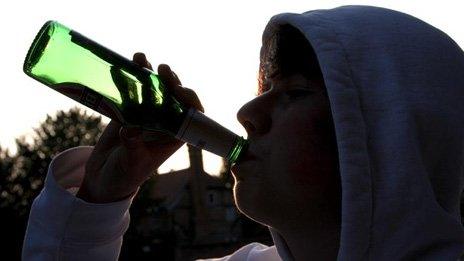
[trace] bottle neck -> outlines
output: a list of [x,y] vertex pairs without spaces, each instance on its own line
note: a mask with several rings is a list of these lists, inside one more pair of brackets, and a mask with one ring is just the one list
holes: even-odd
[[231,163],[235,162],[243,152],[247,142],[242,137],[238,136],[218,123],[208,117],[196,109],[190,108],[187,113],[187,115],[184,120],[176,135],[176,138],[180,139],[198,148],[206,150],[227,159]]

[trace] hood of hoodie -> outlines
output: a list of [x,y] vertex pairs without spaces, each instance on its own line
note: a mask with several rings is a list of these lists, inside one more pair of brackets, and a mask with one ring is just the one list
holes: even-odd
[[[464,184],[464,55],[460,47],[445,33],[425,22],[405,13],[383,8],[368,6],[343,6],[338,8],[310,11],[302,14],[284,13],[272,17],[263,34],[263,44],[282,24],[290,24],[302,32],[314,49],[322,71],[332,111],[339,154],[339,161],[342,190],[342,222],[338,260],[457,260],[464,252],[464,234],[460,213],[460,197]],[[283,239],[274,228],[270,229],[279,254],[285,260],[292,260],[292,255]]]

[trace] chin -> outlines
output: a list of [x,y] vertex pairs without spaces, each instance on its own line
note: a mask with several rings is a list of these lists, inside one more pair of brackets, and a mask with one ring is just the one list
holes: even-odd
[[269,202],[262,202],[259,191],[256,186],[251,186],[242,180],[237,180],[236,178],[233,190],[235,204],[239,211],[246,216],[254,221],[263,225],[268,226],[267,218],[270,217],[261,212],[266,209]]
[[259,208],[256,203],[254,205],[253,202],[253,191],[250,191],[250,189],[244,181],[242,180],[235,179],[234,187],[233,188],[233,192],[235,203],[237,207],[240,212],[247,216],[251,216],[250,215],[251,210],[255,208]]

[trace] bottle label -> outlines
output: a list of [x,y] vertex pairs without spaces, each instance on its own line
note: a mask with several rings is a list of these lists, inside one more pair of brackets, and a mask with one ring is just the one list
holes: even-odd
[[237,140],[238,136],[218,123],[206,116],[201,112],[195,109],[190,108],[187,115],[176,136],[176,138],[188,143],[200,149],[204,149],[222,157],[227,158],[227,157],[235,145]]
[[123,117],[120,111],[114,103],[107,98],[96,92],[82,85],[74,83],[61,83],[50,86],[55,90],[92,109],[99,112],[108,117],[123,123],[125,122]]
[[80,103],[81,103],[95,110],[99,107],[102,100],[102,95],[101,95],[94,91],[88,88],[83,88],[82,93],[80,99]]

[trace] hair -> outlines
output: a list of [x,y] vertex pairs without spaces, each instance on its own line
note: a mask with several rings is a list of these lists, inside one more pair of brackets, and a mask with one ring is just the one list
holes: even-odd
[[315,80],[319,82],[323,83],[323,78],[317,58],[313,48],[304,35],[296,28],[288,24],[286,24],[279,27],[264,44],[261,52],[258,81],[258,94],[260,94],[267,90],[267,81],[278,75],[286,77],[296,73],[300,73],[304,76],[311,80]]

